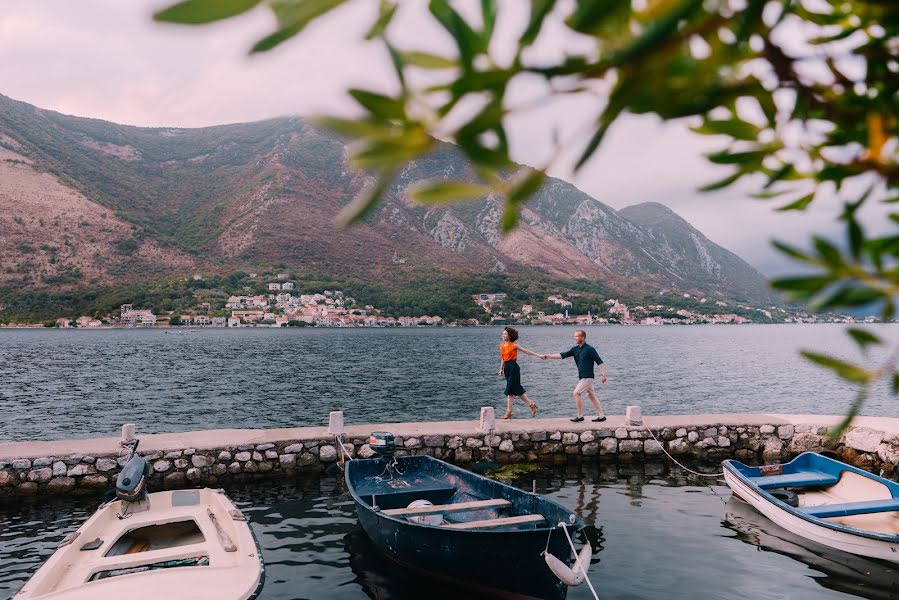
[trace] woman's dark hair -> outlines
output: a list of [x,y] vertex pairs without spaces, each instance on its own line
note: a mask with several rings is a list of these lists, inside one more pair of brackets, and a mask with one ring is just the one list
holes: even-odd
[[506,326],[508,327],[504,327],[504,331],[507,332],[510,341],[515,342],[519,338],[519,334],[517,330],[511,327]]

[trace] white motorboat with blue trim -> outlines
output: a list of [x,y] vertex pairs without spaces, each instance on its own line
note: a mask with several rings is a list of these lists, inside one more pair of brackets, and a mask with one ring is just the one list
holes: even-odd
[[725,480],[735,495],[751,505],[766,517],[791,533],[835,549],[862,556],[899,563],[899,484],[834,459],[807,451],[788,463],[755,467],[733,460],[723,461]]

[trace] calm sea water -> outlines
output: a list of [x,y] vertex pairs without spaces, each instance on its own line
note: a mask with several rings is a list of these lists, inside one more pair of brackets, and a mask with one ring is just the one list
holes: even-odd
[[[896,598],[899,593],[899,567],[804,545],[735,499],[719,481],[710,486],[667,473],[663,464],[629,469],[597,466],[542,472],[513,482],[528,490],[535,480],[538,491],[579,512],[588,523],[587,536],[595,550],[589,576],[602,599],[785,599]],[[475,597],[420,576],[415,576],[378,555],[357,523],[353,503],[340,478],[324,477],[268,486],[233,487],[227,491],[247,515],[261,546],[266,566],[266,584],[260,600],[419,600],[423,598],[445,600]],[[15,509],[0,509],[0,599],[8,599],[53,552],[57,542],[90,515],[96,507],[96,501],[70,500],[21,505]],[[591,599],[586,585],[571,590],[571,600]]]
[[[481,406],[492,405],[504,410],[503,379],[497,376],[500,328],[322,329],[257,329],[223,330],[0,330],[0,440],[29,440],[116,435],[122,423],[136,422],[139,432],[152,433],[212,428],[323,425],[330,410],[344,409],[348,423],[475,419]],[[854,359],[857,353],[840,325],[754,325],[744,326],[593,327],[588,330],[588,342],[596,346],[607,365],[608,383],[599,389],[606,411],[620,415],[629,404],[641,404],[645,415],[712,412],[776,412],[840,414],[850,405],[854,388],[798,357],[799,348],[811,348]],[[575,412],[570,392],[577,380],[573,360],[544,361],[521,355],[523,383],[543,416],[568,416]],[[542,354],[570,348],[573,327],[525,327],[519,343]],[[871,415],[895,415],[895,408],[883,387],[873,393],[862,412]],[[871,328],[883,337],[899,340],[899,326],[884,325]],[[526,409],[519,403],[516,413],[524,418]]]

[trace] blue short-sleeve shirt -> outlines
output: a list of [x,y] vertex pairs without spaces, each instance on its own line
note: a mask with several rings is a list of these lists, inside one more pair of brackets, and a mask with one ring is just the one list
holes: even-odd
[[575,345],[570,350],[560,353],[561,358],[573,357],[577,366],[579,379],[590,378],[595,378],[594,371],[594,362],[596,365],[603,364],[603,361],[594,347],[586,343],[581,346]]

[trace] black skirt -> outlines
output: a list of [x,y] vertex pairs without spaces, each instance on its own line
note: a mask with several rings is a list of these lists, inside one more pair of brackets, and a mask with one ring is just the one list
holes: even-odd
[[521,386],[520,371],[520,367],[516,361],[506,361],[504,364],[504,375],[506,379],[505,395],[520,396],[526,393],[525,389]]

